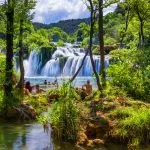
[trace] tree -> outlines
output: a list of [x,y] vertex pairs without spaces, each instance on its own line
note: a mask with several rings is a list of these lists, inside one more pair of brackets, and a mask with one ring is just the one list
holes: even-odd
[[150,1],[148,0],[126,0],[125,3],[127,6],[128,7],[129,7],[131,12],[133,15],[133,17],[136,17],[139,21],[139,47],[140,47],[144,46],[145,42],[144,27],[146,20],[147,22],[150,16]]
[[10,98],[12,98],[13,94],[12,92],[13,88],[13,47],[14,31],[14,12],[15,4],[15,0],[8,0],[6,4],[7,9],[6,12],[6,19],[7,17],[6,25],[7,23],[6,32],[6,68],[5,81],[4,92],[5,98],[4,96],[5,102],[5,107],[7,111],[9,105],[11,102],[10,103]]
[[94,2],[91,0],[86,0],[90,3],[88,4],[87,5],[87,6],[89,9],[91,13],[90,18],[90,40],[89,45],[86,52],[84,56],[81,64],[74,76],[72,77],[71,82],[73,81],[78,74],[82,67],[84,63],[85,59],[89,53],[90,57],[92,68],[96,78],[98,88],[101,92],[102,88],[102,85],[101,87],[99,76],[96,70],[95,65],[93,58],[92,50],[93,40],[94,29],[95,19],[96,12],[94,6]]
[[89,37],[90,30],[90,26],[87,24],[83,22],[84,23],[82,23],[78,25],[77,36],[77,41],[83,42],[81,41],[83,41],[85,37]]
[[98,29],[99,33],[99,43],[100,51],[101,59],[100,63],[101,67],[101,71],[100,73],[102,77],[102,86],[105,87],[106,85],[106,79],[105,66],[105,62],[104,64],[105,60],[104,45],[104,37],[103,22],[103,0],[99,0],[98,3],[98,7],[99,17],[98,21],[99,31]]
[[90,19],[91,19],[90,28],[90,36],[89,51],[90,57],[93,70],[94,73],[97,81],[97,85],[99,90],[101,91],[102,89],[102,85],[101,87],[99,76],[96,70],[95,65],[93,58],[92,49],[92,44],[94,43],[92,43],[94,31],[95,17],[95,12],[96,14],[94,7],[93,1],[92,0],[88,0],[90,4],[90,10],[91,14]]
[[27,22],[28,18],[29,19],[28,13],[31,8],[33,8],[34,4],[34,0],[25,0],[21,1],[18,5],[20,4],[20,9],[19,7],[20,12],[18,16],[19,16],[20,27],[19,28],[19,58],[20,74],[20,79],[18,85],[20,92],[21,96],[23,96],[24,90],[24,72],[23,57],[23,39],[24,27],[24,23]]
[[106,80],[105,65],[105,59],[104,44],[104,36],[103,21],[103,8],[105,8],[111,5],[112,4],[117,2],[117,0],[104,0],[106,1],[101,0],[97,0],[98,6],[98,24],[99,28],[98,26],[99,38],[99,44],[101,59],[100,63],[101,67],[100,73],[102,78],[102,86],[105,87],[106,85]]

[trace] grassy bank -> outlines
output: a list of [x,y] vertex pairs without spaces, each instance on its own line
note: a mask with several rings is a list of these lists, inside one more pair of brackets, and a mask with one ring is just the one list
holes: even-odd
[[[129,148],[133,148],[138,149],[142,145],[150,145],[150,104],[139,101],[133,100],[127,97],[120,93],[113,93],[113,95],[107,95],[104,99],[99,99],[95,91],[92,96],[87,97],[83,100],[81,100],[81,96],[79,92],[74,89],[70,89],[67,87],[63,87],[57,91],[58,97],[60,97],[56,99],[54,98],[52,103],[50,112],[49,117],[54,130],[54,135],[60,139],[58,140],[72,140],[81,146],[88,147],[96,147],[99,145],[103,145],[107,144],[111,142],[112,143],[123,144]],[[96,117],[93,117],[92,112],[91,101],[95,100],[94,101],[96,110]],[[49,94],[53,94],[52,90]]]

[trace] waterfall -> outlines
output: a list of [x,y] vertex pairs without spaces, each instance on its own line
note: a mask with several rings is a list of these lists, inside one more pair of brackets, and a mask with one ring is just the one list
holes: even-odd
[[41,60],[42,55],[38,52],[34,51],[31,51],[30,55],[28,59],[29,60],[24,60],[24,66],[25,72],[25,76],[37,76],[38,74],[38,70],[39,72],[42,62],[41,63],[42,58]]
[[[51,77],[62,76],[73,76],[76,71],[77,71],[81,64],[84,56],[85,55],[85,51],[83,48],[79,48],[73,47],[73,45],[68,43],[65,47],[58,47],[51,57],[51,58],[41,69],[42,60],[40,52],[33,51],[31,52],[28,60],[24,60],[25,76],[30,76],[28,77],[35,76],[47,76]],[[93,71],[91,63],[90,58],[91,57],[87,56],[83,65],[78,75],[79,76],[91,76],[93,75]],[[93,58],[95,63],[96,71],[99,72],[100,70],[100,56],[97,55],[93,55]],[[105,67],[108,67],[109,65],[109,61],[110,57],[109,56],[105,56]],[[62,63],[62,60],[66,60],[64,61]]]
[[60,69],[60,65],[59,58],[55,59],[53,59],[47,62],[43,69],[42,70],[41,75],[44,76],[60,76],[60,72],[61,74]]

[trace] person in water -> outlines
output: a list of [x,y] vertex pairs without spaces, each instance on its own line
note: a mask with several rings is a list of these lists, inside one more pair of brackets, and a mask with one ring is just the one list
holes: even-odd
[[55,76],[55,80],[53,84],[58,88],[58,81],[56,77]]
[[35,86],[36,94],[38,94],[46,91],[43,90],[43,88],[42,90],[38,84]]
[[47,80],[45,80],[44,83],[44,85],[47,85]]
[[28,80],[25,84],[25,88],[26,92],[32,93],[32,86],[31,86],[29,81]]
[[82,89],[87,93],[85,94],[90,95],[92,92],[92,85],[91,85],[89,80],[88,79],[86,84],[82,86]]

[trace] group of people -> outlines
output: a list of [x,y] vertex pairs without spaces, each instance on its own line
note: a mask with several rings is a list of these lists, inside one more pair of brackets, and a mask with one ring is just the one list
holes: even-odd
[[55,82],[47,82],[47,80],[44,81],[44,85],[53,85],[57,87],[58,89],[58,83],[57,78],[53,81]]
[[[41,88],[40,88],[39,84],[37,84],[33,86],[31,86],[31,84],[28,80],[26,83],[25,81],[24,89],[24,93],[27,95],[31,94],[30,93],[34,94],[38,94],[44,92],[46,91],[44,90]],[[47,82],[47,80],[44,81],[44,85],[55,85],[58,89],[58,82],[56,78],[55,81],[51,83],[52,82]]]
[[31,86],[30,82],[28,80],[25,84],[25,86],[24,91],[25,95],[30,95],[28,94],[35,92],[33,93],[38,94],[46,91],[43,90],[43,88],[42,90],[38,84],[34,86]]
[[[40,87],[38,84],[34,86],[31,86],[30,82],[28,80],[25,84],[24,92],[27,96],[28,95],[31,93],[39,94],[43,92],[44,92],[46,91],[41,88]],[[87,80],[87,83],[82,86],[82,90],[87,94],[85,95],[90,95],[92,92],[92,85],[91,85],[89,80]],[[56,85],[58,88],[58,84],[57,79],[53,82],[53,85]],[[44,84],[45,85],[49,84],[48,83],[45,79]]]

